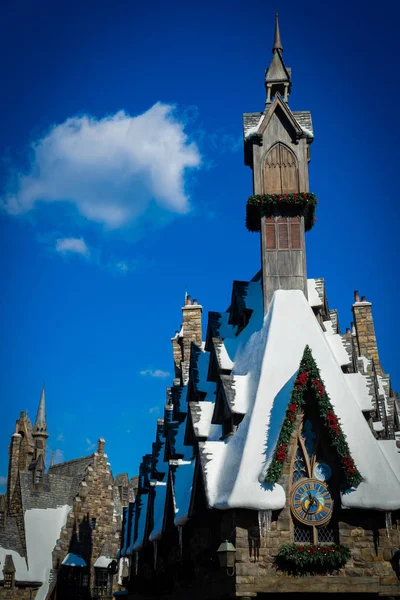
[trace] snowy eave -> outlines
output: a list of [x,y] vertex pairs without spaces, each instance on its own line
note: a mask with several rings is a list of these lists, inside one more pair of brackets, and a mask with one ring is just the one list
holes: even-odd
[[316,279],[307,279],[308,297],[308,299],[310,306],[315,307],[319,307],[323,305],[323,301],[320,296],[318,292],[316,283]]
[[258,133],[259,128],[265,117],[265,116],[266,115],[262,114],[259,121],[257,125],[252,127],[247,130],[245,136],[245,140],[250,139],[250,138],[255,136],[259,134]]

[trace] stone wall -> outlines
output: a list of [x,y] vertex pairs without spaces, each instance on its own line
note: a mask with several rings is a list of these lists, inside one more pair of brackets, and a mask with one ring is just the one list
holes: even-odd
[[0,596],[1,600],[33,600],[36,598],[37,592],[31,588],[27,587],[14,586],[13,588],[5,588],[2,586],[0,586]]
[[[278,571],[274,564],[274,560],[281,546],[292,542],[290,502],[289,494],[286,493],[287,500],[284,509],[272,512],[271,528],[264,535],[260,534],[257,511],[244,510],[236,511],[236,596],[254,597],[259,593],[272,593],[309,592],[311,585],[313,593],[337,592],[380,593],[390,596],[400,596],[400,581],[391,564],[393,554],[400,546],[400,521],[395,519],[388,535],[384,523],[384,514],[376,511],[341,510],[339,514],[338,528],[340,541],[351,549],[351,558],[344,568],[334,575],[294,577]],[[289,477],[292,458],[297,446],[296,432],[293,432],[280,484],[288,491]]]
[[[66,525],[61,532],[60,541],[53,552],[53,568],[58,569],[66,555],[70,550],[71,543],[76,537],[83,546],[83,555],[88,565],[90,564],[90,587],[94,587],[94,563],[101,554],[104,544],[107,543],[108,553],[112,558],[118,550],[121,525],[120,518],[114,515],[114,494],[113,483],[107,456],[104,452],[104,440],[99,440],[98,450],[94,455],[93,465],[87,468],[86,475],[80,486],[78,495],[74,499],[73,508],[68,516]],[[96,519],[94,529],[92,525],[92,519]]]

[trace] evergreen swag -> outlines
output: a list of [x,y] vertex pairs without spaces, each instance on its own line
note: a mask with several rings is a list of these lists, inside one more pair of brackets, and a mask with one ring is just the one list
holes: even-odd
[[332,573],[345,566],[351,555],[350,549],[341,544],[332,544],[328,546],[322,546],[290,544],[286,544],[280,548],[279,552],[275,558],[275,563],[278,568],[289,573],[291,575],[320,574]]
[[315,212],[317,201],[316,195],[309,193],[294,193],[290,194],[265,194],[249,196],[246,211],[246,226],[249,231],[260,231],[261,221],[261,216],[270,216],[275,213],[279,206],[279,214],[285,214],[290,215],[294,213],[298,214],[298,210],[293,210],[297,207],[302,207],[305,220],[305,230],[307,231],[313,228],[315,220]]
[[300,366],[298,375],[295,382],[277,443],[274,455],[268,469],[265,480],[270,483],[275,483],[279,480],[287,454],[289,442],[293,432],[297,414],[304,404],[304,395],[307,388],[313,389],[317,400],[318,412],[329,432],[332,445],[335,449],[340,460],[344,479],[348,487],[355,486],[362,482],[362,477],[350,455],[350,451],[344,434],[342,430],[320,376],[319,370],[312,355],[310,348],[306,346]]

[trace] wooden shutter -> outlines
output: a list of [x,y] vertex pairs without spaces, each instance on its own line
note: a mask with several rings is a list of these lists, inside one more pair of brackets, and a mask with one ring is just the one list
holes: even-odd
[[265,231],[265,247],[267,250],[271,250],[276,249],[276,237],[275,222],[274,218],[268,217],[270,218],[266,218]]
[[282,144],[279,143],[271,148],[266,158],[264,170],[264,193],[272,194],[291,193],[295,193],[299,192],[299,177],[296,157],[291,150]]
[[299,217],[291,217],[290,220],[291,247],[293,249],[297,249],[295,250],[301,249],[301,240],[300,221]]
[[283,222],[282,223],[283,219],[280,219],[277,225],[278,231],[278,241],[279,249],[288,249],[289,247],[289,238],[288,223],[287,221]]
[[280,162],[280,156],[279,143],[270,150],[267,156],[265,164],[264,173],[264,193],[271,194],[279,194],[282,192],[281,185]]
[[299,193],[299,181],[297,163],[295,156],[288,148],[280,144],[280,165],[281,179],[282,193]]

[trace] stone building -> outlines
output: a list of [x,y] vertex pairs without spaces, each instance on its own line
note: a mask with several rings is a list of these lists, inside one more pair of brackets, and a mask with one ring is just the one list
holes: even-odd
[[272,60],[265,77],[266,103],[263,112],[244,114],[244,161],[253,171],[253,193],[247,204],[247,228],[260,232],[261,270],[249,281],[233,281],[231,303],[226,312],[209,312],[203,340],[201,305],[187,297],[182,312],[183,324],[172,340],[175,373],[172,386],[167,388],[164,418],[157,421],[155,440],[140,466],[137,498],[125,508],[120,551],[120,594],[131,598],[164,596],[175,599],[262,598],[291,593],[358,593],[367,598],[400,596],[400,410],[398,398],[380,361],[370,302],[355,292],[353,306],[354,324],[342,334],[336,310],[329,307],[324,279],[307,279],[305,233],[313,228],[316,198],[309,190],[308,164],[314,136],[310,112],[290,109],[291,71],[285,64],[277,19]]
[[134,499],[133,489],[123,475],[115,477],[120,486],[115,485],[107,455],[104,451],[105,441],[100,437],[96,451],[88,456],[57,464],[53,462],[46,473],[45,467],[46,445],[48,435],[46,420],[45,393],[43,388],[35,423],[33,428],[27,414],[20,412],[9,448],[9,463],[6,496],[0,496],[0,599],[70,600],[92,598],[110,598],[116,585],[113,568],[116,564],[114,560],[119,542],[123,507]]

